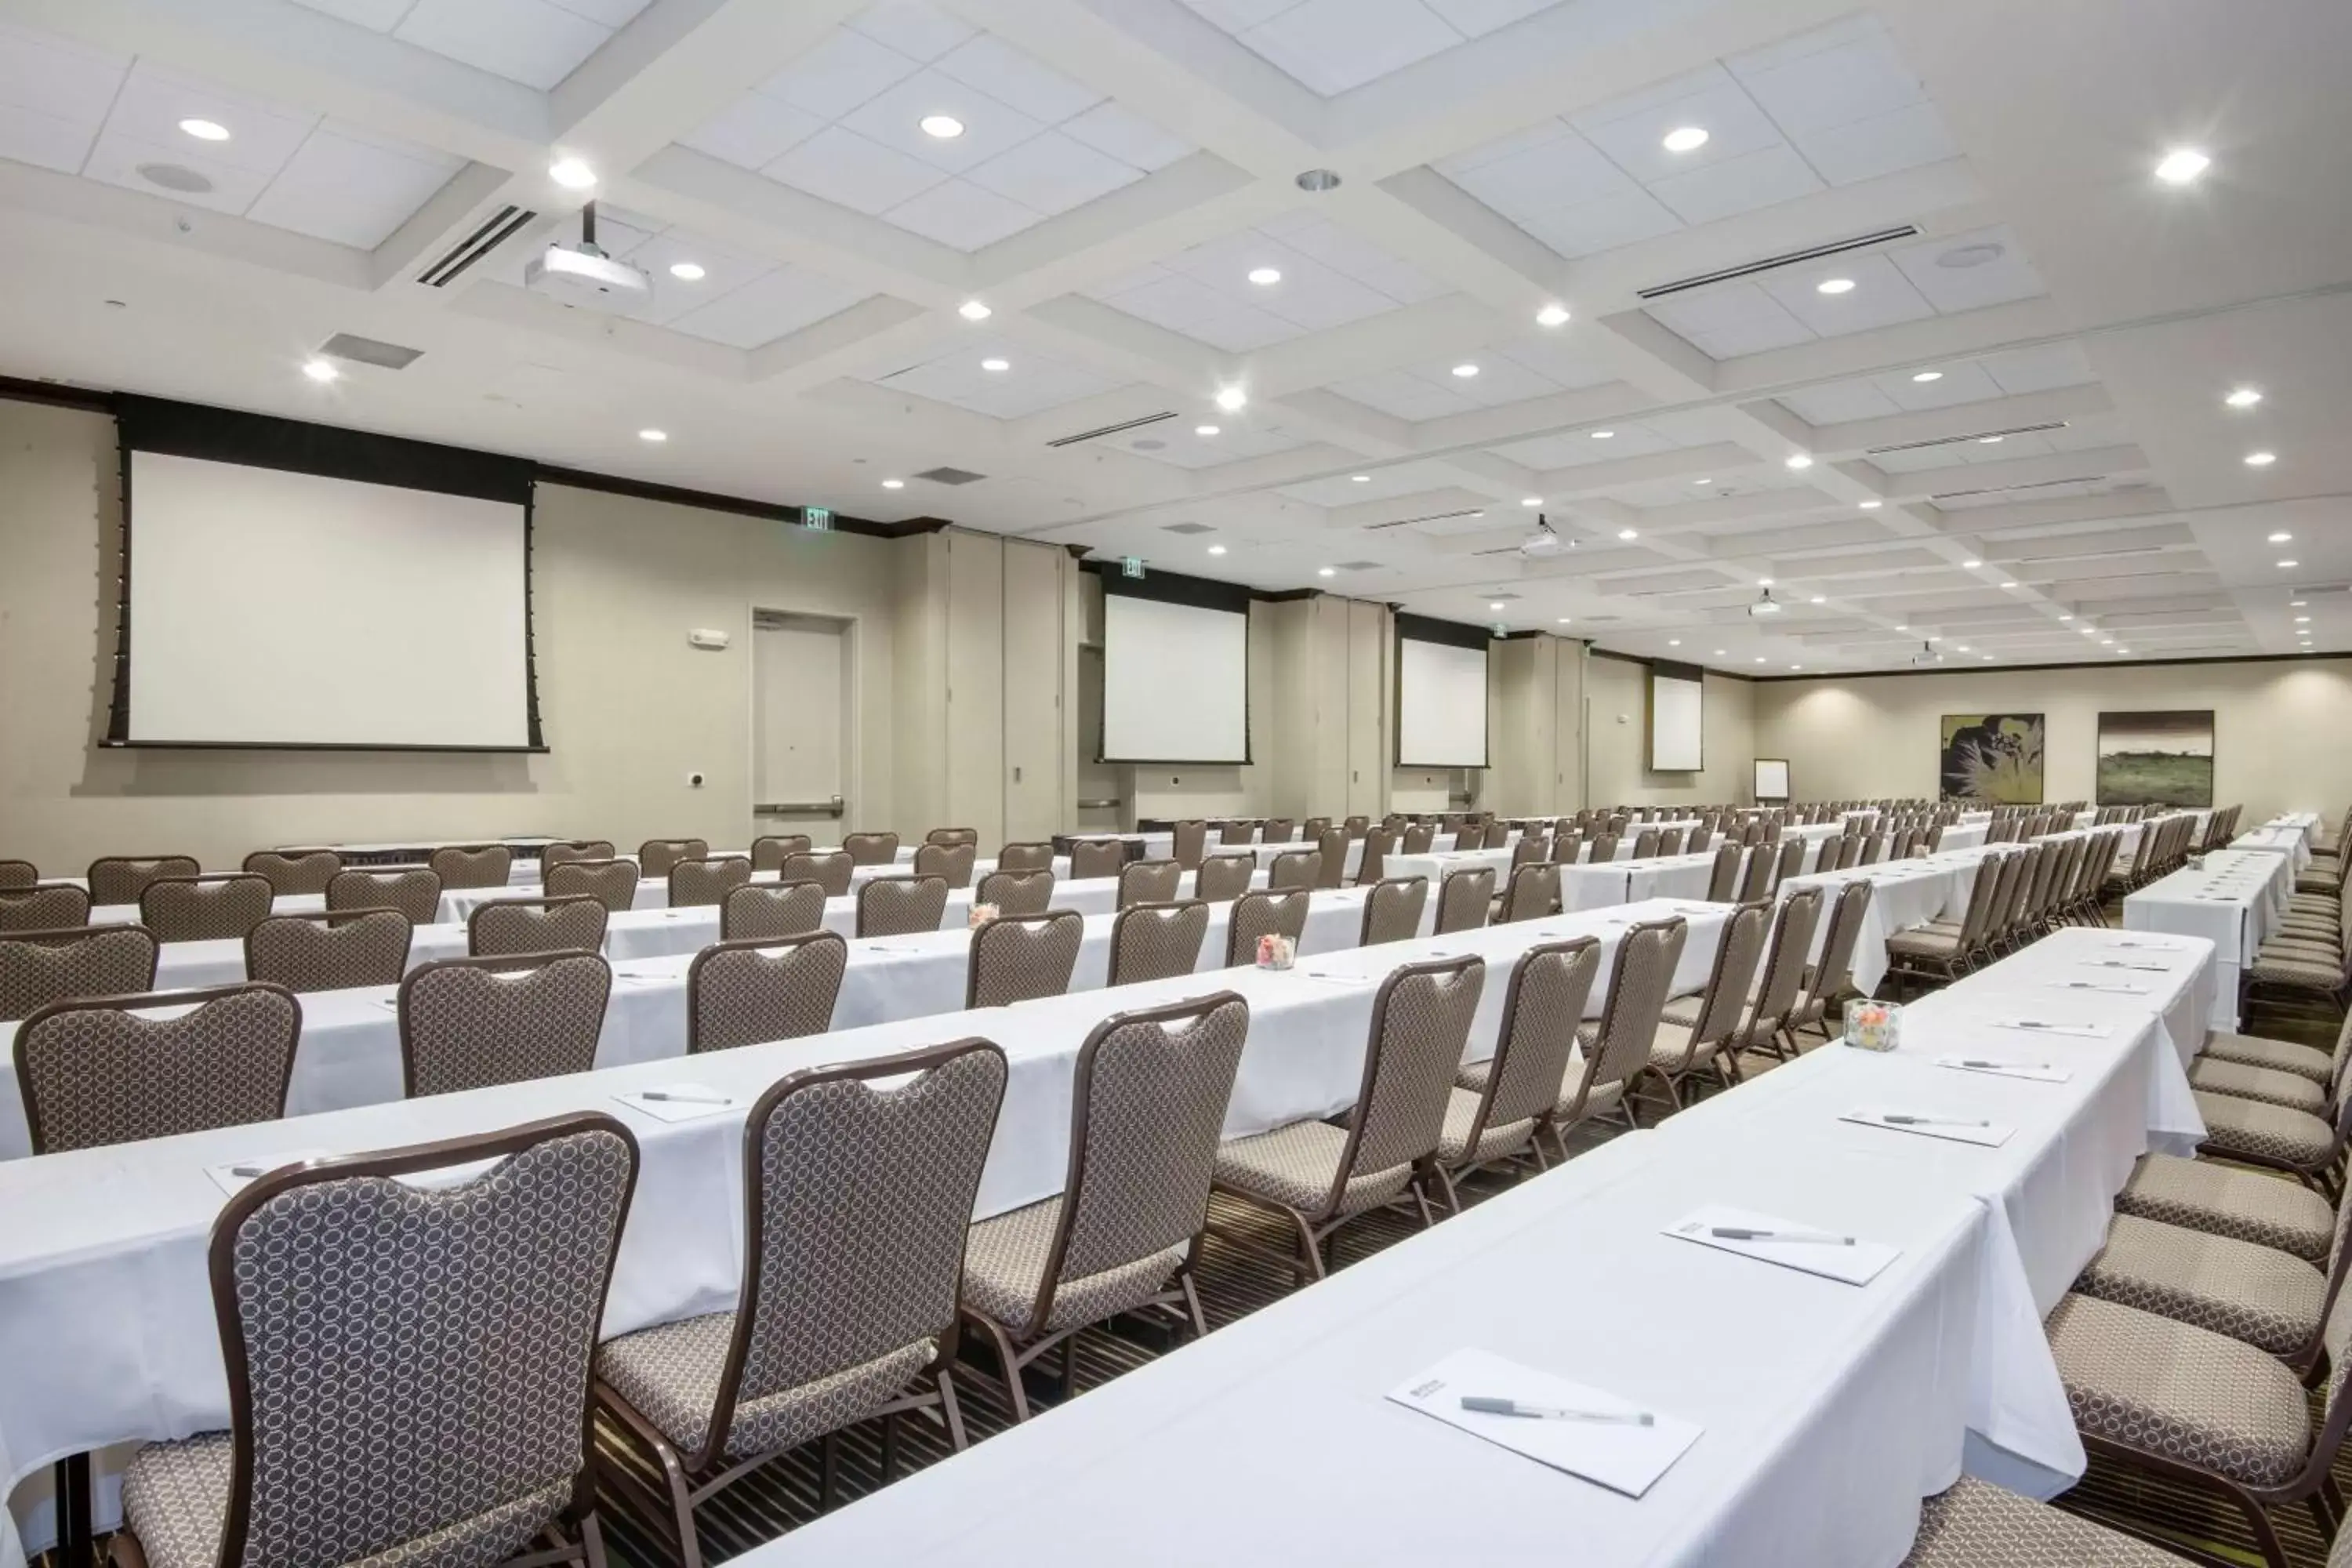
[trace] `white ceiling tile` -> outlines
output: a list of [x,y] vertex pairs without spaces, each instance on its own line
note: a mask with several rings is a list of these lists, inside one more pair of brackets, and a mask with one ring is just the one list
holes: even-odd
[[619,30],[646,8],[651,0],[551,0],[551,4],[611,30]]
[[1301,4],[1303,0],[1184,0],[1189,7],[1228,33],[1237,33],[1269,20]]
[[1176,275],[1155,264],[1150,264],[1116,279],[1084,286],[1081,292],[1095,299],[1108,300],[1121,293],[1166,281]]
[[877,216],[941,182],[946,176],[933,166],[885,147],[838,126],[829,126],[793,148],[763,170],[767,175],[808,193],[867,214]]
[[1445,286],[1358,235],[1318,216],[1300,214],[1288,223],[1261,225],[1261,232],[1276,234],[1285,244],[1339,273],[1375,289],[1402,304],[1417,303],[1449,292]]
[[[1474,352],[1444,364],[1423,367],[1420,374],[1430,380],[1444,374],[1457,386],[1463,395],[1480,406],[1497,406],[1558,393],[1560,387],[1539,374],[1501,353]],[[1456,363],[1474,363],[1480,371],[1475,377],[1453,377],[1451,370]]]
[[395,37],[528,86],[547,91],[560,83],[607,38],[611,30],[545,0],[421,0],[394,31]]
[[1307,0],[1240,35],[1245,44],[1307,87],[1325,96],[1337,95],[1457,45],[1463,37],[1419,0]]
[[826,39],[758,89],[827,122],[845,115],[920,68],[920,63],[857,32],[836,28]]
[[1287,272],[1280,284],[1265,290],[1257,307],[1308,331],[1325,331],[1394,310],[1396,302],[1376,289],[1303,258],[1296,270]]
[[1425,0],[1432,9],[1458,31],[1470,37],[1480,37],[1560,4],[1560,0]]
[[415,0],[296,0],[296,3],[381,33],[390,33],[414,4]]
[[1462,393],[1400,369],[1335,382],[1328,390],[1396,418],[1415,422],[1472,411],[1478,405]]
[[1874,118],[1832,128],[1795,132],[1792,140],[1824,179],[1832,185],[1845,185],[1956,157],[1959,153],[1941,118],[1931,104],[1920,103]]
[[1071,118],[1102,100],[1103,95],[1092,88],[1068,79],[993,35],[982,33],[968,40],[937,60],[936,68],[947,76],[1010,104],[1017,104],[1028,114],[1051,125]]
[[1451,178],[1497,161],[1537,151],[1574,132],[1562,120],[1548,119],[1486,143],[1437,160],[1432,166]]
[[418,149],[407,153],[387,148],[381,141],[331,123],[311,134],[247,211],[248,218],[361,249],[373,249],[419,209],[462,166],[457,159]]
[[[681,230],[672,229],[646,238],[625,253],[627,259],[652,278],[653,299],[635,313],[642,320],[666,324],[709,304],[773,271],[778,264],[769,258],[730,250],[704,237]],[[675,278],[668,269],[677,263],[691,263],[704,268],[704,277],[689,281]]]
[[0,158],[72,174],[79,171],[89,152],[98,132],[95,125],[74,122],[0,102]]
[[1925,101],[1920,86],[1903,63],[1884,27],[1874,27],[1869,35],[1804,54],[1767,62],[1734,59],[1729,68],[1759,104],[1789,133],[1833,127],[1875,118]]
[[1616,379],[1614,368],[1571,329],[1508,344],[1500,351],[1519,364],[1538,374],[1560,390],[1579,390],[1607,384]]
[[933,61],[973,36],[974,28],[922,0],[876,0],[845,25],[908,58],[924,62]]
[[[2005,226],[1979,230],[1904,247],[1893,253],[1895,263],[1937,310],[1949,313],[2039,297],[2047,292],[2045,285],[2025,258],[2015,233]],[[1973,246],[2001,246],[2001,255],[1983,264],[1958,268],[1943,265],[1943,259]]]
[[1585,139],[1557,120],[1544,122],[1549,133],[1539,141],[1448,175],[1454,182],[1503,216],[1521,223],[1585,204],[1624,195],[1640,190],[1637,182]]
[[[1040,121],[937,68],[926,68],[882,90],[838,123],[877,143],[950,173],[962,173],[1025,142],[1045,128]],[[962,135],[941,139],[921,131],[920,121],[933,114],[948,114],[964,123]]]
[[1719,359],[1811,342],[1817,335],[1770,295],[1752,282],[1741,281],[1691,294],[1675,296],[1646,307],[1649,315]]
[[974,251],[1041,221],[1042,215],[1011,199],[960,178],[940,183],[887,211],[885,217],[893,224],[961,251]]
[[1645,190],[1636,189],[1615,196],[1580,205],[1537,219],[1521,221],[1520,226],[1565,258],[1577,258],[1675,232],[1683,226],[1678,217]]
[[716,300],[679,317],[672,323],[677,331],[740,349],[752,349],[829,317],[867,297],[868,291],[803,268],[782,266]]
[[1801,197],[1823,189],[1822,181],[1794,149],[1781,143],[1652,182],[1651,192],[1686,223],[1697,226]]
[[[1221,424],[1219,436],[1204,438],[1192,435],[1191,424],[1171,420],[1150,428],[1164,443],[1159,447],[1141,451],[1139,455],[1187,468],[1200,469],[1295,449],[1303,443],[1277,427],[1236,423],[1227,416]],[[1209,536],[1202,536],[1204,549]]]
[[1213,317],[1230,308],[1226,298],[1197,279],[1160,269],[1157,274],[1102,297],[1127,312],[1174,331],[1182,331],[1194,323]]
[[[953,350],[915,364],[886,367],[864,378],[894,391],[906,392],[1000,418],[1017,418],[1114,389],[1116,383],[1087,370],[997,339],[979,338],[960,342]],[[1002,373],[984,370],[982,362],[993,356],[1011,362]],[[1171,438],[1156,426],[1153,433],[1162,439]]]
[[1875,386],[1906,411],[1922,411],[1995,398],[2002,395],[2002,390],[1979,364],[1962,363],[1947,366],[1921,367],[1937,369],[1943,374],[1933,383],[1916,383],[1906,372],[1873,378]]
[[[143,59],[136,63],[122,84],[106,121],[107,134],[124,136],[156,149],[201,153],[211,165],[225,165],[269,175],[281,169],[318,122],[319,117],[263,102],[166,69]],[[233,133],[226,142],[201,142],[179,130],[181,121],[198,118],[215,121]]]
[[[1605,154],[1646,184],[1782,144],[1785,139],[1772,121],[1721,67],[1712,66],[1575,115],[1570,123]],[[1667,151],[1662,142],[1669,132],[1688,126],[1707,130],[1709,141],[1687,153]]]
[[[88,177],[173,201],[231,214],[243,214],[269,182],[270,174],[178,147],[158,146],[110,131],[100,134],[82,171]],[[143,165],[169,165],[194,172],[212,183],[211,190],[201,192],[184,192],[157,184],[137,172]]]
[[1189,331],[1192,336],[1230,353],[1247,353],[1302,335],[1302,328],[1266,310],[1236,307],[1229,308],[1200,321]]
[[814,116],[767,93],[745,93],[732,107],[683,139],[681,144],[747,169],[759,170],[816,132],[824,122]]
[[971,171],[970,181],[1046,216],[1067,211],[1141,177],[1136,169],[1056,132],[1047,132]]
[[1324,507],[1346,505],[1453,488],[1456,483],[1449,470],[1437,463],[1408,462],[1381,467],[1368,467],[1360,470],[1370,477],[1360,485],[1345,474],[1279,487],[1276,493]]
[[1740,77],[1777,69],[1821,52],[1885,36],[1885,27],[1872,13],[1859,12],[1833,23],[1729,58],[1725,64]]
[[2097,379],[2080,343],[2069,342],[2034,348],[2008,351],[1985,356],[1979,363],[2004,393],[2011,395],[2092,384]]
[[131,61],[128,56],[113,55],[66,40],[0,25],[0,104],[58,121],[92,134],[104,120]]
[[1893,416],[1903,411],[1897,401],[1866,380],[1830,384],[1781,395],[1778,401],[1790,412],[1812,426],[1828,426]]
[[1147,119],[1115,102],[1106,101],[1062,124],[1061,132],[1141,171],[1157,171],[1192,151],[1184,141],[1169,133]]
[[[1757,280],[1764,291],[1816,334],[1825,337],[1843,335],[1934,316],[1936,310],[1885,255],[1858,255],[1780,269]],[[1831,278],[1843,278],[1857,284],[1853,290],[1834,296],[1820,293],[1817,284]]]

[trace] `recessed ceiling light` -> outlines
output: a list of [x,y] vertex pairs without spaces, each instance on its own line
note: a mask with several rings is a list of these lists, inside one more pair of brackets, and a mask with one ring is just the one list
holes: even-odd
[[1227,553],[1227,547],[1222,544],[1214,544],[1208,547],[1207,553],[1216,557]]
[[2131,652],[2130,648],[2119,647],[2116,649],[2116,656],[2120,657],[2128,657]]
[[2063,613],[2056,618],[2062,623],[2069,623],[2073,621],[2074,616],[2070,613]]
[[1771,577],[1759,577],[1757,581],[1759,587],[1769,587],[1772,585],[1774,581]]
[[1565,625],[1571,624],[1572,617],[1563,616],[1557,618],[1557,624]]
[[680,261],[671,265],[668,269],[671,276],[682,281],[693,282],[702,280],[706,276],[706,269],[699,264],[689,261]]
[[1842,295],[1853,291],[1857,286],[1853,279],[1840,277],[1823,279],[1815,286],[1818,293],[1832,296]]
[[2250,387],[2241,387],[2231,392],[2225,398],[2225,403],[2231,407],[2242,409],[2255,406],[2263,401],[2264,395],[2260,390]]
[[1668,644],[1669,647],[1677,647],[1681,646],[1681,639],[1669,639]]
[[1979,444],[2000,444],[2006,438],[2001,435],[1992,435],[1979,438]]
[[2276,563],[2277,569],[2294,569],[2299,565],[2299,561],[2291,558],[2279,560]]
[[1957,651],[1963,653],[1971,651],[1969,645],[1960,644],[1956,646]]
[[2283,531],[2271,532],[2267,537],[2267,542],[2279,543],[2291,542],[2293,536],[2290,531]]
[[1505,608],[1505,603],[1499,602],[1490,602],[1486,607],[1491,611],[1500,611]]
[[2302,608],[2306,606],[2308,601],[2298,600],[2289,602],[2292,608]]
[[1549,328],[1555,328],[1568,323],[1570,319],[1570,313],[1566,308],[1557,304],[1550,304],[1540,309],[1537,314],[1538,324]]
[[1210,437],[1217,436],[1221,431],[1221,427],[1213,424],[1205,424],[1195,426],[1195,435],[1203,437]]
[[1757,656],[1754,661],[1758,664],[1762,664],[1767,662],[1765,656]]
[[974,299],[962,302],[958,308],[958,314],[967,321],[976,321],[987,319],[993,313],[992,308],[981,300]]
[[1257,286],[1270,286],[1279,282],[1283,275],[1278,268],[1271,267],[1260,267],[1252,269],[1246,274],[1248,281]]
[[1962,562],[1963,569],[1973,570],[1979,568],[1982,564],[1981,560],[1971,558]]
[[1324,577],[1330,577],[1336,575],[1336,568],[1328,566],[1318,568],[1318,575]]
[[1814,462],[1813,458],[1807,454],[1800,453],[1791,456],[1786,459],[1786,465],[1790,469],[1801,471],[1811,468]]
[[1352,482],[1360,483],[1366,483],[1370,482],[1371,476],[1368,474],[1357,474],[1350,476]]
[[1825,595],[1812,595],[1809,602],[1813,605],[1823,605],[1827,603]]
[[1727,657],[1727,650],[1721,649],[1717,649],[1714,653],[1714,657],[1720,658]]
[[2264,468],[2272,465],[2277,460],[2274,453],[2265,450],[2250,453],[2244,459],[2245,466],[2256,468]]
[[2185,185],[2195,181],[2206,172],[2212,160],[2205,153],[2195,149],[2182,148],[2170,151],[2156,166],[2155,173],[2158,179],[2169,184]]
[[1010,367],[1009,361],[1002,358],[992,357],[981,361],[981,366],[985,372],[997,373],[1008,371]]
[[2305,624],[2309,622],[2311,618],[2308,615],[2304,615],[2294,617],[2295,623],[2299,625]]
[[2099,646],[2113,646],[2113,638],[2099,638]]
[[2086,626],[2080,629],[2080,634],[2085,637],[2094,637],[2097,635],[2095,627]]
[[198,118],[191,118],[179,121],[178,127],[184,134],[201,141],[216,142],[229,141],[231,133],[226,127],[213,121]]
[[1859,510],[1878,510],[1884,506],[1883,500],[1866,500],[1858,503]]
[[584,189],[593,186],[598,181],[592,168],[582,159],[567,157],[557,161],[549,167],[550,176],[560,185],[569,189]]
[[[1897,624],[1894,629],[1899,632],[1907,632],[1909,628],[1906,624]],[[1937,640],[1933,638],[1929,638],[1930,641]]]
[[1935,382],[1943,378],[1944,373],[1933,369],[1915,374],[1911,379],[1917,384],[1927,384]]
[[1458,378],[1468,378],[1477,376],[1480,367],[1474,363],[1465,363],[1454,365],[1451,374]]
[[1694,151],[1706,143],[1710,138],[1710,132],[1702,127],[1688,126],[1673,129],[1662,140],[1662,145],[1670,152],[1684,153]]
[[656,444],[666,442],[668,438],[667,433],[663,429],[647,427],[640,430],[637,434],[642,441]]
[[1692,481],[1695,486],[1703,487],[1712,484],[1712,478],[1700,478]]
[[1621,541],[1633,541],[1638,537],[1638,531],[1635,528],[1627,527],[1620,530],[1617,536]]
[[1237,412],[1247,405],[1247,393],[1240,386],[1225,386],[1218,390],[1214,396],[1214,401],[1217,406],[1228,413]]
[[1603,429],[1589,432],[1591,438],[1598,440],[1612,439],[1616,433],[1612,429]]
[[1543,498],[1539,496],[1529,496],[1522,498],[1520,504],[1525,508],[1538,508],[1543,504]]
[[919,122],[920,129],[928,135],[936,139],[948,140],[961,137],[966,130],[963,122],[953,116],[946,114],[933,114],[923,117]]
[[2015,581],[2004,581],[1999,586],[2003,589],[2016,589],[2019,585]]
[[1995,656],[1989,653],[1981,656],[1982,661],[1989,662],[1994,661]]
[[313,357],[305,363],[302,368],[304,375],[316,382],[326,383],[336,380],[341,374],[339,368],[329,360],[319,357]]
[[1793,671],[1801,670],[1804,667],[1800,663],[1791,663],[1789,668]]

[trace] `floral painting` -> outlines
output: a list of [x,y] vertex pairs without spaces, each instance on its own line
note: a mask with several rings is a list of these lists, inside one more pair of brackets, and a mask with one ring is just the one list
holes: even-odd
[[2039,804],[2043,800],[2045,717],[2041,713],[1946,714],[1941,719],[1940,790],[1942,798],[1993,805]]

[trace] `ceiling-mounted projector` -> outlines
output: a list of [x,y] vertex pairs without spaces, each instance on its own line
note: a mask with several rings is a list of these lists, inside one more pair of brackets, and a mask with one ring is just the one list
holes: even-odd
[[1543,516],[1539,515],[1535,529],[1518,546],[1518,552],[1524,558],[1541,559],[1557,555],[1575,547],[1576,541],[1561,538]]
[[1765,588],[1759,601],[1748,606],[1748,613],[1751,617],[1779,614],[1783,606],[1773,600],[1769,588]]
[[594,203],[583,206],[581,241],[574,247],[557,241],[525,263],[524,287],[571,306],[614,313],[627,313],[651,300],[653,282],[645,272],[606,255],[595,243]]

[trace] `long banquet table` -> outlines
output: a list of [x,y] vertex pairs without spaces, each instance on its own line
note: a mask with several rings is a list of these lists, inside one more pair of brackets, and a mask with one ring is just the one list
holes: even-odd
[[2231,850],[2208,852],[2201,866],[2188,865],[2125,897],[2123,926],[2130,931],[2179,933],[2210,940],[2216,948],[2217,1026],[2235,1030],[2243,974],[2263,942],[2273,932],[2288,907],[2295,880],[2291,858],[2265,850]]

